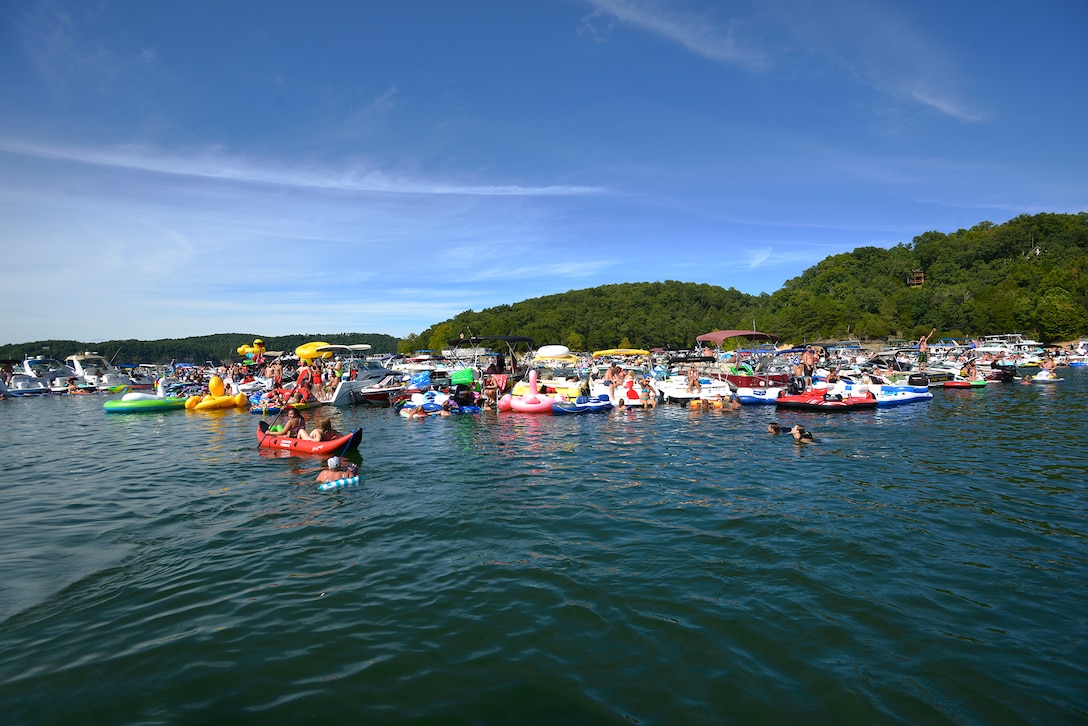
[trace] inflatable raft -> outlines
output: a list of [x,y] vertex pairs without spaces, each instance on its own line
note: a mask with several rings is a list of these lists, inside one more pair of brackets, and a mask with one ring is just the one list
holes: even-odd
[[106,401],[103,407],[106,412],[117,413],[150,412],[185,408],[187,398],[160,397],[149,397],[144,399],[128,400],[121,399]]
[[256,433],[260,448],[267,448],[287,451],[300,454],[319,454],[328,455],[358,448],[361,441],[362,429],[357,429],[353,432],[331,440],[318,442],[288,437],[282,437],[272,433],[268,433],[268,424],[264,421],[260,421]]
[[584,396],[580,396],[574,401],[554,401],[552,404],[552,413],[556,415],[582,414],[611,411],[613,407],[611,402],[606,393],[594,399]]
[[877,400],[870,395],[862,396],[844,396],[817,391],[793,395],[780,395],[775,400],[776,407],[785,409],[827,412],[845,412],[859,410],[875,409],[878,404]]

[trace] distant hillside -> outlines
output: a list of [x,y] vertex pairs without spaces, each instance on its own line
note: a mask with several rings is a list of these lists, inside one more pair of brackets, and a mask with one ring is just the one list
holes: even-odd
[[715,285],[673,281],[614,284],[546,296],[474,312],[469,310],[402,340],[380,333],[303,334],[277,337],[238,333],[149,341],[124,340],[93,343],[55,340],[0,346],[0,359],[21,360],[24,355],[46,354],[61,359],[74,352],[93,349],[119,362],[152,363],[239,359],[235,349],[261,337],[269,350],[292,350],[302,343],[321,339],[333,344],[370,343],[375,353],[443,348],[460,334],[528,335],[542,345],[560,343],[578,351],[618,347],[691,347],[697,335],[717,329],[757,329],[779,335],[784,343],[842,339],[914,338],[935,327],[943,337],[1020,331],[1044,342],[1074,339],[1088,334],[1088,213],[1083,213],[1023,215],[999,225],[987,222],[951,233],[927,232],[889,249],[869,246],[826,258],[770,295],[753,296]]
[[948,234],[932,231],[890,249],[867,247],[827,258],[771,295],[754,296],[712,285],[669,281],[609,285],[537,298],[476,312],[467,311],[401,341],[400,350],[439,349],[459,334],[531,335],[539,344],[561,343],[578,350],[618,347],[691,346],[696,335],[716,329],[757,329],[777,334],[789,342],[854,338],[916,337],[936,327],[941,335],[977,335],[1007,332],[1025,332],[1045,342],[1070,339],[1088,332],[1088,213],[1023,215],[1000,225],[987,222]]
[[67,340],[51,340],[12,345],[0,346],[0,359],[22,360],[25,355],[44,355],[62,360],[70,354],[87,350],[99,352],[117,363],[167,363],[174,359],[178,362],[201,363],[207,360],[216,361],[241,360],[236,348],[250,344],[256,339],[262,339],[267,350],[293,350],[304,342],[323,341],[332,344],[347,344],[366,343],[372,346],[371,353],[396,353],[398,338],[384,334],[366,333],[303,334],[285,336],[263,336],[250,333],[223,333],[205,336],[147,341],[131,340],[119,340],[90,343]]

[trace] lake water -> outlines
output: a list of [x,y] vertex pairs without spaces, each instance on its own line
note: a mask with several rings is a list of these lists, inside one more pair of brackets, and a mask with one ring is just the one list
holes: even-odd
[[[728,723],[1084,723],[1088,718],[1088,372],[1061,368],[1065,381],[1052,385],[994,384],[981,391],[937,390],[933,401],[872,412],[820,415],[751,407],[735,412],[695,412],[678,406],[576,418],[500,413],[409,421],[386,409],[334,409],[337,429],[363,428],[360,487],[322,493],[313,482],[321,461],[256,450],[256,416],[241,412],[105,415],[102,395],[0,401],[3,453],[0,496],[0,719],[4,724],[318,722],[717,724]],[[764,431],[773,420],[805,423],[820,443],[806,447]]]

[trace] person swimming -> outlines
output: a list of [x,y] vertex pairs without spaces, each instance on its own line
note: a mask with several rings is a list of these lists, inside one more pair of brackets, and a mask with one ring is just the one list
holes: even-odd
[[797,424],[792,427],[791,432],[794,440],[800,443],[816,443],[812,433],[808,431],[800,424]]

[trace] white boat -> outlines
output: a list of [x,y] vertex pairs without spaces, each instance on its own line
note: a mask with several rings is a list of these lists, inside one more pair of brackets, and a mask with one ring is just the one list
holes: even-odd
[[645,402],[641,397],[642,380],[648,377],[648,373],[636,379],[628,379],[613,388],[606,382],[602,380],[591,380],[589,398],[599,400],[601,396],[605,396],[615,406],[623,405],[631,407],[639,407],[644,406],[648,403],[656,404],[662,395],[652,378],[649,382],[650,393],[648,398]]
[[39,395],[51,393],[50,388],[41,380],[34,376],[23,373],[15,373],[10,377],[10,381],[6,384],[0,378],[0,393],[10,396],[15,396],[19,397],[26,396]]
[[94,386],[87,384],[75,371],[72,367],[54,359],[42,356],[24,357],[22,374],[38,379],[53,392],[63,392],[67,390],[69,381],[74,380],[77,386],[81,388],[89,388],[93,390]]
[[343,375],[337,379],[337,383],[331,394],[320,393],[317,397],[320,402],[338,406],[344,406],[366,402],[373,403],[388,402],[391,393],[404,389],[402,385],[394,385],[393,380],[404,376],[382,366],[356,357],[373,347],[368,344],[355,344],[353,345],[327,345],[316,348],[316,352],[321,353],[329,352],[340,358]]
[[85,381],[87,385],[102,391],[122,385],[130,386],[134,383],[131,378],[116,368],[103,356],[95,352],[85,352],[71,355],[65,359],[65,363],[71,367],[77,377]]
[[765,404],[774,405],[777,399],[786,390],[785,387],[778,386],[758,387],[742,386],[737,388],[735,394],[739,402],[744,405],[756,405]]
[[834,384],[827,389],[829,393],[839,393],[850,396],[858,396],[868,392],[876,399],[878,407],[886,407],[931,400],[934,396],[927,385],[915,385],[895,383],[881,376],[873,374],[865,374],[858,377],[844,376],[841,381]]
[[[705,400],[719,398],[729,399],[734,392],[728,381],[711,376],[709,372],[699,369],[698,364],[703,360],[714,361],[705,357],[696,360],[690,359],[680,359],[672,361],[673,365],[659,376],[654,383],[665,402],[689,403],[694,400]],[[693,369],[697,382],[688,381]],[[659,370],[655,369],[655,375]]]

